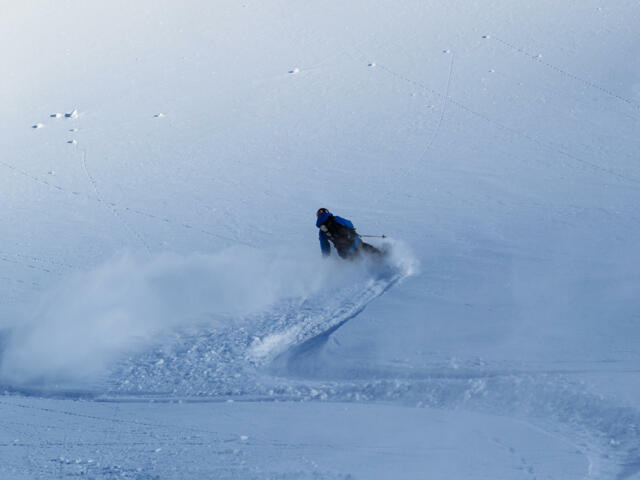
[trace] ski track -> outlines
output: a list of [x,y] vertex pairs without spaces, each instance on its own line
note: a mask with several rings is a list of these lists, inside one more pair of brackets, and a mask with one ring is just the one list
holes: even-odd
[[118,211],[113,205],[110,205],[106,202],[101,194],[96,181],[89,171],[87,163],[87,152],[85,148],[82,152],[82,165],[86,176],[95,194],[95,198],[103,205],[108,206],[109,210],[117,220],[123,224],[126,229],[144,248],[148,255],[151,255],[151,249],[148,243],[139,231],[134,228]]
[[393,267],[389,267],[338,292],[332,290],[304,300],[294,298],[283,301],[271,310],[247,319],[237,319],[230,325],[219,331],[208,331],[198,332],[194,335],[188,332],[178,332],[157,347],[121,363],[111,377],[107,385],[108,395],[168,395],[182,397],[262,396],[271,391],[262,387],[265,377],[264,372],[274,360],[315,339],[326,336],[360,314],[368,304],[380,296],[408,274]]
[[[201,330],[177,332],[160,340],[155,347],[133,356],[118,364],[103,384],[92,390],[46,392],[41,390],[7,389],[16,393],[41,397],[80,398],[102,402],[178,401],[198,402],[234,400],[241,401],[311,401],[392,403],[421,408],[462,409],[517,418],[540,430],[564,439],[589,460],[588,478],[630,478],[640,472],[640,412],[636,409],[618,406],[611,400],[592,394],[582,385],[572,379],[570,371],[540,371],[473,362],[455,366],[434,364],[427,370],[404,370],[400,367],[332,371],[330,366],[319,369],[317,355],[333,333],[348,322],[356,318],[374,301],[409,275],[398,266],[388,266],[340,291],[330,291],[305,299],[287,299],[269,311],[250,318],[241,318],[219,331]],[[526,460],[522,459],[523,468],[528,469]]]
[[638,102],[626,97],[585,78],[572,73],[558,66],[543,60],[542,54],[534,54],[521,47],[514,44],[508,41],[492,35],[485,35],[484,38],[488,40],[491,39],[514,51],[519,53],[528,58],[542,65],[559,74],[602,93],[607,96],[618,100],[640,111],[640,105]]
[[615,169],[608,167],[577,154],[574,154],[569,146],[558,143],[510,126],[485,114],[470,107],[464,103],[446,94],[440,92],[429,87],[420,81],[414,79],[407,76],[402,72],[382,64],[377,64],[377,66],[391,76],[401,80],[406,83],[441,98],[445,101],[461,110],[466,112],[490,125],[511,135],[522,138],[546,151],[555,152],[592,171],[602,173],[626,183],[629,187],[634,188],[640,183],[640,179],[634,176],[625,174]]
[[621,407],[608,400],[591,394],[565,372],[535,372],[472,364],[456,368],[442,367],[421,373],[376,370],[338,375],[314,375],[317,360],[314,356],[336,330],[362,313],[370,303],[402,280],[404,274],[396,271],[365,281],[342,293],[339,301],[330,302],[322,295],[302,302],[290,301],[238,328],[181,339],[170,350],[158,349],[123,365],[108,393],[100,396],[100,401],[124,401],[136,398],[154,399],[189,398],[193,401],[219,401],[226,398],[248,401],[319,401],[400,403],[408,406],[449,409],[459,408],[520,418],[537,428],[565,439],[590,460],[589,478],[629,478],[639,472],[640,440],[640,411]]
[[163,215],[148,212],[124,204],[120,204],[109,200],[105,202],[102,198],[86,193],[67,189],[58,184],[31,173],[5,161],[0,160],[0,165],[14,172],[19,175],[29,179],[33,182],[52,188],[73,198],[86,200],[100,204],[105,203],[112,208],[145,218],[170,225],[177,226],[184,229],[195,231],[202,234],[222,240],[230,244],[240,244],[252,246],[250,243],[238,238],[231,238],[209,230],[178,220],[169,218]]

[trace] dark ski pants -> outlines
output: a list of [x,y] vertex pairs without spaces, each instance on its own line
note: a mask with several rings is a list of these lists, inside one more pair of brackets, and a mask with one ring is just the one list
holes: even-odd
[[373,246],[362,241],[360,241],[355,249],[350,252],[346,254],[340,254],[341,257],[345,259],[354,260],[360,257],[364,253],[369,255],[380,256],[382,255],[382,252],[377,248]]
[[380,255],[382,255],[382,251],[375,247],[371,245],[364,242],[361,242],[361,247],[363,251],[369,254]]

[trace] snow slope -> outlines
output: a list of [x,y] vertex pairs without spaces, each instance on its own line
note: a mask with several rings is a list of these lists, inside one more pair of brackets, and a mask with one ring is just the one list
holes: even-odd
[[[83,474],[103,478],[640,478],[640,444],[638,398],[638,213],[640,122],[639,6],[637,2],[367,1],[309,3],[288,1],[88,2],[83,1],[7,3],[0,18],[4,70],[0,78],[4,115],[0,116],[0,217],[3,221],[0,254],[0,461],[6,478],[53,478]],[[390,235],[393,255],[383,266],[320,259],[313,214],[322,205],[353,221],[361,233]]]

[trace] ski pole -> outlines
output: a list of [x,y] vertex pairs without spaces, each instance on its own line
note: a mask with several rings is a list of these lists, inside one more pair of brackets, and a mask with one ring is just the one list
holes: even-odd
[[363,235],[359,234],[359,237],[366,238],[387,238],[384,234],[382,235]]

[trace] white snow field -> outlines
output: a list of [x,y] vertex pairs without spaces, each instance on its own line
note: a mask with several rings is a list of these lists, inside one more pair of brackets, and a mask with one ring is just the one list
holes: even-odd
[[[640,479],[640,128],[640,4],[637,0],[295,1],[3,1],[0,10],[0,98],[0,479],[77,478],[114,479]],[[321,206],[353,221],[361,234],[388,236],[370,241],[391,251],[384,262],[321,258],[314,213]]]

